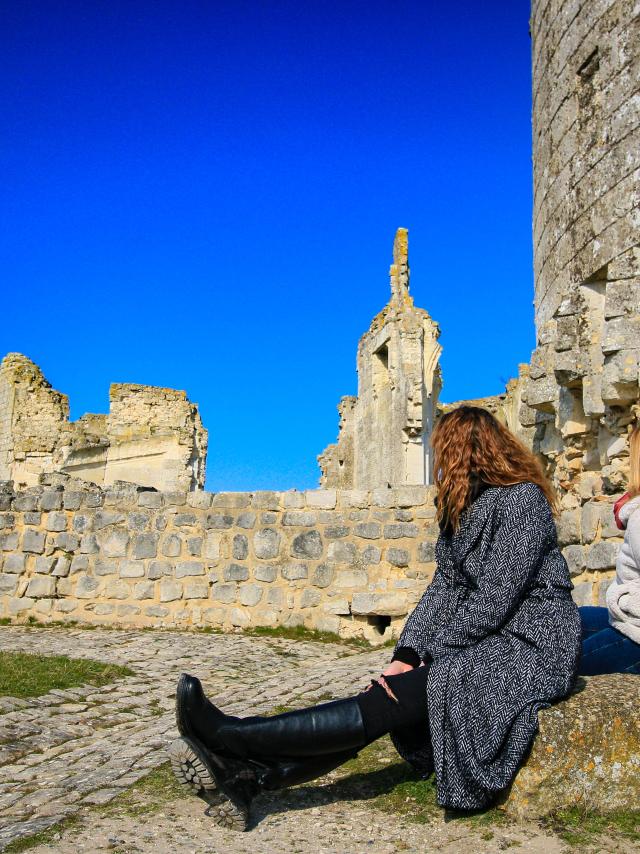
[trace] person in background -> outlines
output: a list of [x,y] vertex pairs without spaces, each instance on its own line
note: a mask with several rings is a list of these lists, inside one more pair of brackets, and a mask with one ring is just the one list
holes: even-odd
[[614,514],[617,527],[624,532],[624,540],[620,548],[616,562],[616,577],[607,590],[606,599],[607,607],[583,607],[579,609],[581,619],[583,640],[579,674],[587,676],[617,672],[640,674],[640,425],[637,425],[630,436],[630,476],[627,492],[614,504]]

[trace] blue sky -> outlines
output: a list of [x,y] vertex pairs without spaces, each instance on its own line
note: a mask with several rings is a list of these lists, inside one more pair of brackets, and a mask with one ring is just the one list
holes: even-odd
[[209,433],[208,489],[313,488],[319,477],[315,456],[337,437],[337,400],[357,391],[356,346],[372,317],[386,302],[394,229],[409,227],[412,294],[442,327],[443,401],[498,393],[534,348],[531,230],[530,49],[527,0],[444,3],[433,0],[352,0],[318,3],[287,0],[90,0],[4,0],[0,37],[3,59],[0,228],[0,260],[5,318],[0,329],[0,351],[21,351],[38,363],[54,386],[70,396],[72,418],[107,410],[109,382],[134,382],[181,388],[198,404]]

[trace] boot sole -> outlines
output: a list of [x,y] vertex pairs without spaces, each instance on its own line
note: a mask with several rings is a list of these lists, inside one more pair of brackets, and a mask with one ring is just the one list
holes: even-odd
[[179,783],[189,789],[208,805],[206,812],[218,824],[228,829],[245,832],[248,828],[248,810],[224,793],[219,786],[215,769],[205,750],[193,739],[183,737],[172,742],[168,750],[172,769]]

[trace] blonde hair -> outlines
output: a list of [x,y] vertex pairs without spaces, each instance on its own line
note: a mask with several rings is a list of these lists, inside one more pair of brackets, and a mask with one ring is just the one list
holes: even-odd
[[632,432],[629,439],[630,459],[630,475],[628,487],[628,492],[634,496],[640,494],[640,425],[637,425]]
[[557,513],[557,500],[553,489],[536,457],[503,425],[485,409],[468,405],[463,405],[440,417],[430,437],[435,459],[435,482],[438,497],[437,508],[438,520],[443,524],[448,521],[455,532],[459,524],[460,516],[470,497],[472,474],[493,486],[506,486],[529,481],[539,485],[553,510]]

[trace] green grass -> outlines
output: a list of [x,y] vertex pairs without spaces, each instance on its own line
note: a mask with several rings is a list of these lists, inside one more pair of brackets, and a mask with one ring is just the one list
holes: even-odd
[[85,659],[75,659],[64,656],[52,656],[34,655],[16,652],[0,652],[0,695],[21,698],[39,696],[53,689],[64,689],[86,684],[99,687],[122,677],[133,675],[133,671],[123,666]]
[[47,844],[55,842],[58,835],[78,824],[79,820],[78,816],[72,816],[30,836],[18,838],[7,844],[3,850],[4,854],[17,854],[29,850],[42,844]]
[[287,627],[283,626],[271,627],[264,626],[244,629],[243,634],[251,636],[289,639],[300,641],[308,641],[326,643],[331,643],[363,649],[373,649],[372,645],[364,638],[344,638],[336,633],[309,629],[303,626]]
[[601,835],[615,836],[632,842],[640,842],[640,810],[617,810],[606,813],[599,813],[575,807],[570,809],[557,811],[544,820],[544,824],[566,842],[571,845],[583,847],[594,842]]

